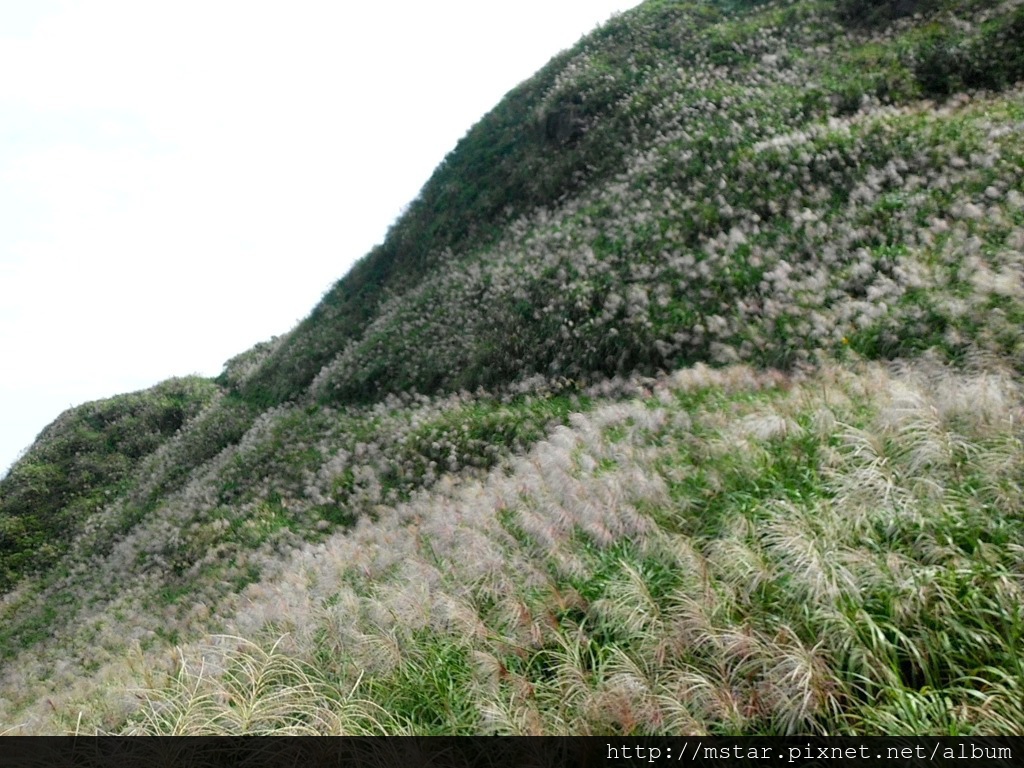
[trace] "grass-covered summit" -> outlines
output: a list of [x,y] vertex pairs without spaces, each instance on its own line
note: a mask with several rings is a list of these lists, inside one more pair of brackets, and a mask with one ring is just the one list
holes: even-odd
[[0,485],[0,731],[428,733],[1012,733],[1024,728],[1024,391],[1024,7],[1016,2],[781,2],[761,4],[650,0],[600,28],[510,93],[444,160],[382,244],[355,265],[296,328],[229,361],[217,381],[185,379],[68,411],[46,430]]

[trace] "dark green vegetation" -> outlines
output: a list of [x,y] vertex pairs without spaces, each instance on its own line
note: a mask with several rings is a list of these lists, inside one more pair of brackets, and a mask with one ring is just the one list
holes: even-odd
[[0,591],[6,591],[24,574],[53,567],[93,513],[127,491],[132,485],[132,477],[140,461],[161,446],[212,401],[217,389],[211,382],[195,378],[172,379],[149,390],[92,403],[69,410],[41,433],[33,447],[18,461],[0,485]]
[[557,56],[467,133],[388,234],[293,331],[232,358],[216,381],[181,380],[69,411],[48,428],[0,485],[0,731],[48,732],[77,727],[136,732],[679,733],[1018,732],[1024,725],[1024,562],[1021,549],[1024,322],[1024,8],[985,0],[710,2],[648,0]]

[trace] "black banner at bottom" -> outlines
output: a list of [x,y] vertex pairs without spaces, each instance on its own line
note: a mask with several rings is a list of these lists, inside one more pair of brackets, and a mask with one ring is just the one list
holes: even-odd
[[368,768],[610,768],[617,766],[648,766],[652,768],[675,766],[745,766],[767,768],[882,766],[1024,766],[1024,737],[884,737],[844,738],[594,737],[479,737],[0,737],[0,768],[149,768],[264,768],[317,768],[323,767]]

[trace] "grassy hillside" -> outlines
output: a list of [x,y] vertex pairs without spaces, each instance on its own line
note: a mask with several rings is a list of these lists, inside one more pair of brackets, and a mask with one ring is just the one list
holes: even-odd
[[149,390],[84,405],[65,412],[41,433],[30,450],[18,461],[0,485],[0,591],[6,591],[25,573],[55,567],[90,515],[130,489],[133,472],[139,461],[159,448],[213,399],[216,388],[212,383],[195,378],[169,380]]
[[[967,237],[994,224],[955,204],[992,204],[1020,186],[1019,107],[999,101],[1009,114],[993,115],[987,102],[944,115],[921,98],[944,98],[968,88],[1002,88],[1024,75],[1024,9],[990,3],[957,3],[925,20],[871,27],[843,22],[855,4],[846,2],[842,13],[828,3],[776,3],[740,14],[713,3],[647,2],[558,57],[475,126],[445,160],[386,241],[337,285],[240,390],[263,405],[302,396],[316,376],[315,395],[328,403],[370,398],[392,391],[486,387],[532,372],[581,375],[676,366],[716,357],[716,341],[743,358],[770,365],[836,348],[844,337],[868,354],[902,354],[901,332],[927,312],[930,332],[916,346],[932,346],[959,319],[918,298],[894,269],[902,256],[929,266],[956,258],[942,252],[959,249],[956,230],[931,242],[916,242],[934,223],[964,221]],[[870,273],[879,273],[887,306],[875,317],[854,303],[871,297]],[[779,295],[775,270],[782,266],[794,295]],[[1006,221],[999,232],[977,233],[985,242],[1004,243]],[[812,312],[829,333],[802,326]],[[1008,127],[999,138],[988,136],[995,124]],[[786,306],[780,312],[765,307],[765,298]]]
[[1024,391],[1024,6],[1017,2],[706,2],[647,0],[556,57],[468,132],[388,234],[293,331],[231,359],[216,382],[187,378],[64,413],[0,483],[0,732],[261,733],[1016,733],[1024,726]]

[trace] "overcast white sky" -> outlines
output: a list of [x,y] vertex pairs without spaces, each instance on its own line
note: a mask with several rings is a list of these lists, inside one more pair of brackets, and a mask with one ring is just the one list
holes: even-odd
[[356,259],[366,253],[466,130],[512,88],[614,13],[635,6],[640,0],[451,0],[344,3],[339,0],[173,0],[0,0],[0,475],[46,424],[71,405],[146,387],[173,375],[217,375],[228,358],[295,325]]

